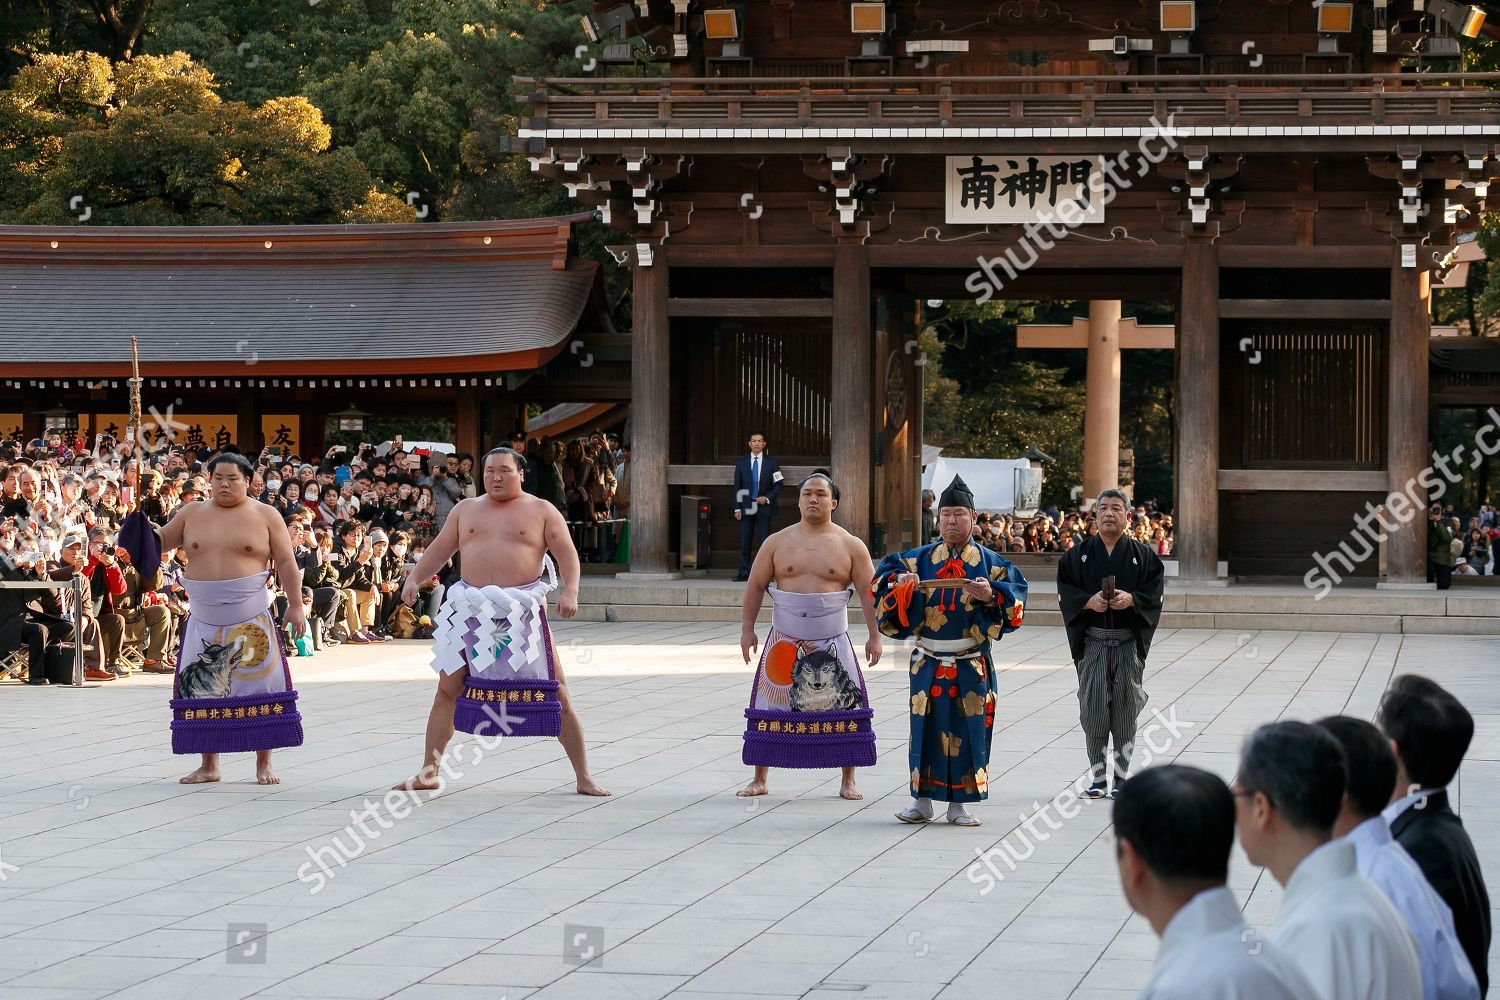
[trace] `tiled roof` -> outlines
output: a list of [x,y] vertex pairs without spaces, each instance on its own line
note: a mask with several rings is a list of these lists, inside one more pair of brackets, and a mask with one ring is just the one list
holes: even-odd
[[0,357],[8,374],[128,374],[130,334],[137,335],[143,374],[199,374],[247,365],[250,374],[500,371],[535,367],[562,348],[577,326],[598,273],[594,263],[567,260],[567,234],[572,218],[499,223],[186,229],[17,227],[0,229]]

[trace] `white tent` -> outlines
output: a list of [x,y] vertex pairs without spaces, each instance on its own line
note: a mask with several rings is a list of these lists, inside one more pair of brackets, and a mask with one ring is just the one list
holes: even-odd
[[[422,441],[404,441],[402,447],[409,455],[415,453],[429,453],[433,451],[437,451],[447,455],[453,454],[455,450],[453,443]],[[384,456],[393,450],[394,441],[387,441],[375,446],[376,456]]]
[[961,477],[974,495],[976,511],[1007,514],[1014,513],[1015,470],[1030,468],[1030,463],[1026,458],[1008,459],[975,459],[940,457],[925,467],[922,478],[922,488],[931,490],[940,497],[942,492],[956,475]]

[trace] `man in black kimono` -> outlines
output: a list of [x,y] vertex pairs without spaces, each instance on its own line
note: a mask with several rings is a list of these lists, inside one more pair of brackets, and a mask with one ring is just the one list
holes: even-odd
[[[1126,534],[1131,501],[1117,489],[1106,489],[1099,496],[1094,510],[1099,533],[1066,552],[1058,564],[1059,601],[1078,677],[1081,720],[1093,780],[1084,796],[1103,799],[1108,793],[1105,748],[1113,735],[1116,792],[1127,776],[1138,717],[1148,700],[1142,685],[1144,662],[1163,607],[1164,567],[1156,552]],[[1112,581],[1112,597],[1106,594],[1106,579]]]

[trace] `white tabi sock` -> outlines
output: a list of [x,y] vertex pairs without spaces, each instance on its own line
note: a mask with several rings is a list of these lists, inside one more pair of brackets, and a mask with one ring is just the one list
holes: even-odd
[[963,803],[954,802],[949,804],[947,811],[946,818],[950,822],[960,817],[967,817],[972,818]]
[[917,798],[912,805],[901,811],[897,816],[907,822],[926,822],[932,819],[934,811],[931,798]]

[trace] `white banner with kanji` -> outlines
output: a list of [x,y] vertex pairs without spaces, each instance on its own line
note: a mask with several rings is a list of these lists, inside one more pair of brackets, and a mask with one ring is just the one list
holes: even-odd
[[1106,181],[1101,156],[966,155],[946,157],[946,222],[958,224],[1020,224],[1053,222],[1067,227],[1104,222]]

